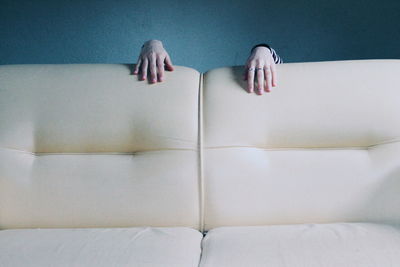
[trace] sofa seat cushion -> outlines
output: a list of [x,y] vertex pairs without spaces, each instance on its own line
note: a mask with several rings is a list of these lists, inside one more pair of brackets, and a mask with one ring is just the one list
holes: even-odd
[[202,257],[200,266],[205,267],[243,266],[262,267],[355,267],[400,267],[400,228],[383,224],[361,223],[336,223],[334,224],[317,224],[285,225],[242,227],[224,227],[211,229],[202,241]]
[[202,233],[193,229],[180,227],[172,228],[148,228],[89,228],[67,229],[16,229],[0,231],[0,265],[17,267],[22,266],[83,266],[87,267],[112,266],[177,266],[198,266],[200,257]]

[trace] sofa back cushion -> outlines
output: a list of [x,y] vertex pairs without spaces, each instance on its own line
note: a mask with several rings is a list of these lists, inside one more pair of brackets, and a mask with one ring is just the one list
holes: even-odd
[[136,226],[186,226],[198,228],[199,224],[198,181],[198,93],[200,74],[193,69],[178,67],[176,71],[167,74],[166,82],[150,85],[146,82],[139,82],[136,76],[130,75],[130,65],[75,64],[71,65],[12,65],[0,67],[0,228],[45,227],[113,227]]
[[400,190],[400,60],[362,60],[350,61],[285,64],[277,66],[279,78],[278,85],[271,93],[259,96],[245,92],[246,82],[241,80],[242,67],[213,69],[204,75],[203,109],[204,155],[204,193],[205,225],[207,229],[219,226],[309,223],[323,223],[341,221],[363,221],[400,222]]

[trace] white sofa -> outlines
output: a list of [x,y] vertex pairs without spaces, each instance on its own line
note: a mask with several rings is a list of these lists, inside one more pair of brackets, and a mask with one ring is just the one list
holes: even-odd
[[361,60],[348,61],[282,64],[278,66],[279,84],[271,93],[260,96],[247,93],[241,77],[242,67],[219,68],[203,74],[187,67],[177,67],[175,71],[167,74],[165,82],[151,85],[130,74],[130,66],[113,64],[35,65],[0,65],[0,266],[168,266],[237,267],[400,267],[400,60]]

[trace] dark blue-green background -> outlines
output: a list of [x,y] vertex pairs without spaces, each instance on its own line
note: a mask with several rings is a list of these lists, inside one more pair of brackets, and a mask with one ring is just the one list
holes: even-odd
[[244,64],[252,45],[261,42],[269,42],[287,62],[382,58],[400,58],[400,0],[364,1],[346,0],[314,0],[292,1],[279,0],[267,1],[258,0],[248,1],[215,1],[151,0],[146,1],[110,0],[44,0],[30,1],[24,0],[0,1],[0,64],[43,63],[131,63],[136,61],[142,43],[149,39],[161,39],[170,55],[174,64],[193,67],[201,71],[223,66]]

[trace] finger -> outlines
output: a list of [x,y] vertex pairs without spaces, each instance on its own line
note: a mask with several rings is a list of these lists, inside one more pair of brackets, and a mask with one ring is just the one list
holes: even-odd
[[264,71],[265,81],[265,90],[266,92],[270,92],[272,88],[272,83],[271,85],[272,77],[270,67],[265,67]]
[[262,67],[257,67],[257,93],[261,95],[262,95],[264,87],[264,72]]
[[143,62],[141,66],[141,80],[146,80],[147,76],[147,75],[148,59],[146,58],[142,60],[144,61]]
[[173,64],[172,66],[172,62],[168,54],[167,55],[165,59],[165,64],[166,64],[165,66],[168,71],[173,71],[174,69]]
[[164,60],[162,60],[158,55],[157,60],[157,68],[158,78],[160,82],[163,81],[164,75]]
[[135,75],[137,75],[139,72],[139,68],[141,64],[142,61],[141,58],[139,58],[136,65],[135,66],[133,73]]
[[272,81],[272,85],[273,87],[277,86],[277,75],[276,66],[277,65],[273,64],[271,66]]
[[150,56],[150,61],[149,65],[150,73],[150,78],[152,83],[156,83],[157,81],[157,75],[156,60],[156,56],[157,55],[153,54],[151,55]]
[[251,93],[254,91],[254,71],[255,73],[254,69],[255,69],[252,65],[247,71],[247,84],[248,92]]

